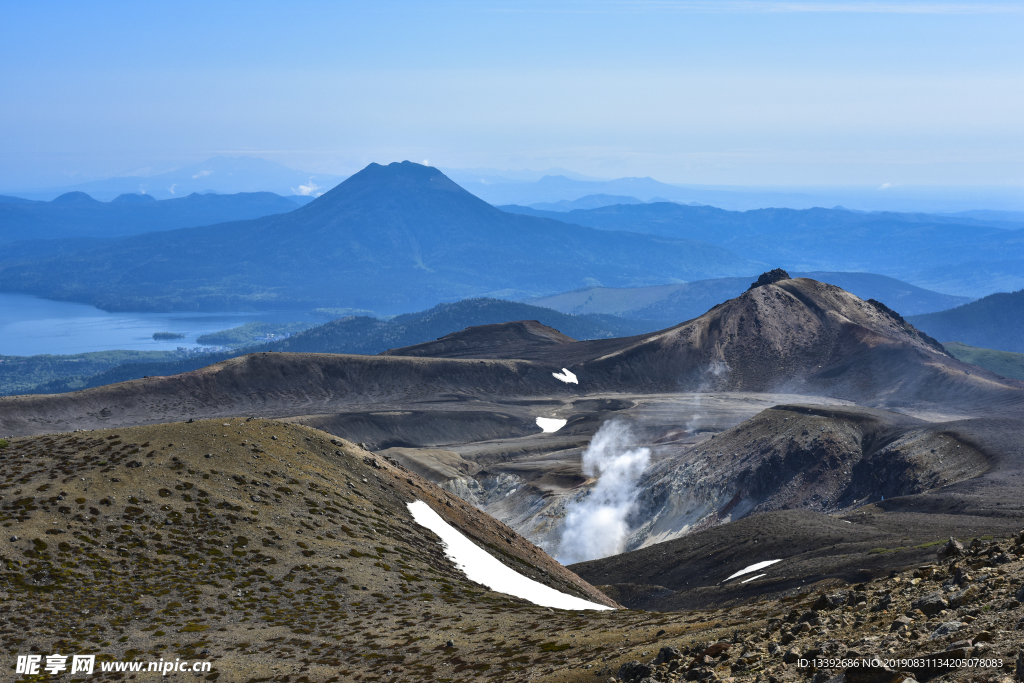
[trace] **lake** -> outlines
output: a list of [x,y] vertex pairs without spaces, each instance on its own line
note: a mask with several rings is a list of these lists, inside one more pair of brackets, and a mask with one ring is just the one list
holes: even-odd
[[[196,336],[258,321],[282,323],[308,321],[321,322],[307,311],[231,312],[213,313],[163,313],[107,312],[89,305],[47,300],[28,295],[0,293],[0,355],[70,354],[117,349],[144,350],[173,350],[180,346],[194,348]],[[174,332],[184,334],[185,338],[158,342],[151,337],[154,332]]]

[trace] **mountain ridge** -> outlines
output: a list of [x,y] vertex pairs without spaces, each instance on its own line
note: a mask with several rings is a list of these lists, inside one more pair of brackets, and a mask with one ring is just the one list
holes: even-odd
[[975,297],[1024,286],[1024,231],[971,218],[917,213],[877,212],[869,213],[827,208],[794,209],[774,208],[729,211],[711,206],[695,206],[663,202],[609,206],[565,212],[548,212],[522,207],[503,207],[523,214],[556,219],[600,229],[618,230],[707,241],[749,258],[773,262],[792,272],[849,271],[875,272],[948,294]]
[[1024,289],[1012,292],[996,293],[945,311],[909,316],[912,323],[934,336],[949,342],[960,342],[973,346],[1009,352],[1024,352]]
[[109,202],[99,202],[83,192],[69,192],[47,202],[0,203],[0,242],[70,238],[112,238],[148,232],[200,226],[290,212],[299,207],[294,201],[270,192],[237,193],[229,195],[193,193],[185,197],[157,200],[150,195],[123,194]]
[[0,289],[92,303],[108,310],[207,310],[293,306],[362,308],[387,313],[432,306],[440,301],[515,292],[523,294],[558,291],[597,281],[613,284],[647,284],[670,279],[749,272],[754,262],[739,258],[723,248],[700,242],[599,230],[505,213],[476,198],[434,169],[406,162],[369,166],[315,200],[284,215],[141,235],[87,245],[47,258],[40,258],[38,245],[19,246],[0,267]]
[[[695,281],[677,285],[660,285],[642,288],[622,289],[591,287],[528,300],[529,303],[573,314],[602,313],[640,319],[663,320],[685,320],[700,315],[716,304],[739,295],[747,288],[752,276]],[[794,272],[793,277],[806,277],[838,286],[864,299],[877,298],[906,316],[943,310],[969,302],[970,298],[952,296],[926,290],[895,279],[870,273],[824,272]]]

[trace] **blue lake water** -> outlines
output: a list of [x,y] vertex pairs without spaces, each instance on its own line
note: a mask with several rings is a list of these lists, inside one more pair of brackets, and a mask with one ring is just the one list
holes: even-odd
[[[70,354],[117,349],[146,350],[173,350],[179,347],[196,347],[196,336],[257,321],[268,322],[322,322],[305,311],[194,313],[110,313],[88,305],[47,300],[27,295],[0,293],[0,355]],[[154,332],[173,332],[184,334],[185,338],[158,342],[151,337]]]

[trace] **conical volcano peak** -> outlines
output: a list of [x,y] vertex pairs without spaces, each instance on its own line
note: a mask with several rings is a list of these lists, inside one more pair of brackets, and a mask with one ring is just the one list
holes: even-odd
[[309,212],[316,212],[327,207],[349,202],[374,201],[371,197],[377,197],[379,201],[403,197],[403,202],[415,196],[424,201],[429,197],[445,197],[450,200],[454,198],[468,204],[489,206],[454,182],[436,168],[408,161],[386,164],[371,163],[304,208]]
[[440,170],[434,167],[405,160],[401,162],[394,162],[384,165],[373,162],[366,166],[363,170],[352,176],[354,178],[364,175],[372,176],[376,178],[403,178],[425,180],[437,177],[446,177]]
[[752,283],[748,290],[748,291],[759,287],[775,283],[783,280],[792,279],[788,272],[780,268],[777,268],[770,271],[765,272],[761,274],[756,282]]
[[416,184],[429,185],[438,188],[454,190],[465,192],[462,188],[452,181],[437,168],[407,161],[395,162],[385,165],[372,163],[342,183],[339,188],[351,184],[365,183],[384,184]]

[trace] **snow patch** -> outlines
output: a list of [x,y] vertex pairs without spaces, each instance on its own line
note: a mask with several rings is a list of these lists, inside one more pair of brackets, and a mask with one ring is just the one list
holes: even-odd
[[729,576],[725,581],[728,581],[737,577],[754,572],[781,561],[782,560],[777,559],[775,560],[768,560],[753,564]]
[[579,384],[577,376],[566,368],[562,368],[562,373],[551,373],[555,378],[566,383]]
[[766,576],[766,574],[761,574],[755,575],[755,576],[744,580],[739,583],[744,584],[762,577]]
[[536,424],[546,433],[556,432],[567,424],[567,419],[536,417]]
[[409,511],[417,523],[438,535],[442,540],[446,554],[465,574],[468,579],[486,586],[492,590],[527,600],[540,606],[571,610],[609,610],[613,608],[568,595],[521,575],[503,564],[469,540],[460,532],[449,524],[423,501],[418,500],[408,504]]

